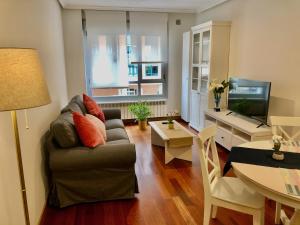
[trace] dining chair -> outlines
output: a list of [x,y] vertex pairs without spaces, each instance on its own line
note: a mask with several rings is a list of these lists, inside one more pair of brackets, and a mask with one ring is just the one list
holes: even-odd
[[217,207],[222,207],[248,214],[253,215],[253,225],[264,225],[264,214],[265,204],[264,197],[250,189],[240,180],[234,177],[222,177],[218,155],[215,140],[216,130],[216,126],[210,126],[199,132],[198,137],[200,159],[204,188],[204,214],[203,225],[209,225],[210,217],[216,218],[217,211]]
[[[285,141],[290,144],[295,141],[300,139],[300,117],[277,116],[270,116],[270,120],[272,127],[272,134],[275,135],[279,135],[283,137],[284,141]],[[280,224],[281,210],[281,204],[278,202],[276,202],[275,223],[276,224]],[[294,129],[298,128],[298,130]]]

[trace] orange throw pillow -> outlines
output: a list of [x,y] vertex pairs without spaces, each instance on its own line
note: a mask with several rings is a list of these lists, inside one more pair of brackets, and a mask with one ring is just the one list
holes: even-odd
[[89,119],[77,112],[73,112],[72,114],[76,130],[78,134],[80,139],[84,146],[92,148],[96,147],[97,145],[101,145],[105,144],[105,142],[104,138],[101,133],[97,128]]
[[104,123],[96,117],[90,114],[86,114],[85,117],[94,124],[101,133],[103,136],[105,141],[106,140],[107,140],[106,128]]
[[87,109],[88,113],[93,115],[100,119],[103,122],[105,122],[105,117],[103,112],[99,105],[90,97],[83,93],[83,102],[84,104]]

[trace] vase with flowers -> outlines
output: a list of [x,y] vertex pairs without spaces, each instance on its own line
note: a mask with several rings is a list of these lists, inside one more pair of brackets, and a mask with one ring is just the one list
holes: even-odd
[[284,160],[284,156],[283,152],[280,151],[281,144],[283,140],[282,136],[277,135],[273,135],[272,139],[273,141],[273,147],[274,151],[272,155],[272,158],[276,160]]
[[225,90],[229,85],[229,82],[227,82],[224,80],[220,83],[219,84],[215,78],[211,83],[210,81],[209,90],[213,92],[214,96],[215,106],[215,111],[219,112],[220,110],[220,104],[222,92],[223,94]]

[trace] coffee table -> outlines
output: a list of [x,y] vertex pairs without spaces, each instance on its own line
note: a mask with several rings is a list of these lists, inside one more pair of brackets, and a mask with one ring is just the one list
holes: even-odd
[[169,162],[175,158],[181,159],[189,161],[192,161],[192,151],[193,139],[195,135],[179,123],[174,120],[174,129],[169,129],[165,121],[157,121],[153,122],[148,122],[151,127],[151,143],[154,145],[165,147],[165,164],[169,163]]

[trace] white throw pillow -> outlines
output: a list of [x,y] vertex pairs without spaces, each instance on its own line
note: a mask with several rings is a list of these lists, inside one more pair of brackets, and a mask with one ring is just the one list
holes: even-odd
[[105,141],[107,140],[107,137],[105,125],[100,119],[90,114],[86,114],[85,117],[94,124],[97,128],[98,129],[99,129],[103,136]]

